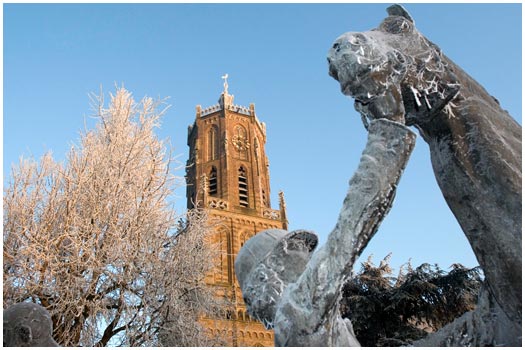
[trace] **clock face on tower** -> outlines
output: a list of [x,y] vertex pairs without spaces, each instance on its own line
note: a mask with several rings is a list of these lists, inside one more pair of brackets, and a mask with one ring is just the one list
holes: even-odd
[[238,134],[232,137],[232,143],[235,148],[239,151],[243,151],[249,148],[251,146],[250,145],[246,137],[242,135]]

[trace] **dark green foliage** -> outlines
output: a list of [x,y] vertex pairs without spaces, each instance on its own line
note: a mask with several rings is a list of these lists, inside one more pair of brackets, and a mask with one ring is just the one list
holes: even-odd
[[357,337],[363,346],[403,346],[423,337],[429,332],[433,332],[445,325],[464,313],[474,309],[482,280],[480,267],[470,269],[455,263],[448,273],[436,265],[424,264],[414,269],[408,263],[406,267],[401,267],[398,277],[391,277],[392,270],[388,264],[389,255],[376,266],[371,262],[371,258],[362,264],[360,272],[347,282],[343,289],[343,298],[341,306],[343,316],[351,319]]

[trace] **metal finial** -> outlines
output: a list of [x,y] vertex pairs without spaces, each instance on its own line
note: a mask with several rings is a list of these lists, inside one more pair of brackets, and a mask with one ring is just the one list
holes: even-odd
[[228,92],[228,83],[227,81],[228,75],[227,73],[220,78],[224,79],[224,93],[227,94]]

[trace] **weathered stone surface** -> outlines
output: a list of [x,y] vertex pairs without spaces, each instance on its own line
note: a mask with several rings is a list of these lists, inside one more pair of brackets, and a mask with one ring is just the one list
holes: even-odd
[[506,333],[492,332],[492,339],[470,335],[479,340],[478,345],[491,344],[510,345],[521,344],[522,270],[521,239],[521,127],[483,87],[441,52],[439,48],[418,32],[410,15],[398,4],[387,9],[389,15],[376,29],[366,32],[352,32],[344,34],[336,40],[328,56],[330,75],[340,82],[343,93],[354,98],[356,110],[360,112],[366,125],[368,121],[394,114],[403,115],[407,125],[414,125],[429,145],[434,172],[444,197],[463,230],[485,274],[487,291],[475,313],[481,313],[488,307],[485,303],[495,303],[503,311],[490,315],[477,314],[473,317],[487,326],[470,327],[470,332],[481,331],[489,325],[511,323],[514,327],[506,327]]
[[58,345],[54,340],[52,336],[53,331],[51,318],[47,310],[38,304],[27,302],[14,304],[3,311],[3,346],[10,347],[57,347]]
[[[415,135],[405,126],[395,121],[380,119],[371,122],[367,144],[360,161],[359,167],[350,181],[350,185],[336,226],[329,236],[326,243],[311,255],[310,233],[304,231],[280,235],[279,243],[268,245],[267,232],[263,231],[246,242],[236,258],[235,269],[248,311],[268,327],[275,327],[275,346],[358,346],[350,321],[341,317],[339,303],[343,283],[350,275],[355,261],[376,231],[391,207],[399,180],[414,147]],[[265,251],[251,252],[257,248]]]

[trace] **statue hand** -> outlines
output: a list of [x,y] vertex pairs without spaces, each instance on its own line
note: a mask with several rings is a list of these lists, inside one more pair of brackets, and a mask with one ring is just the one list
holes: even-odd
[[356,98],[354,105],[355,109],[361,114],[365,128],[368,128],[368,120],[379,119],[383,118],[403,124],[405,124],[405,111],[400,90],[398,86],[391,86],[385,93],[384,95],[374,97],[367,101],[361,101]]

